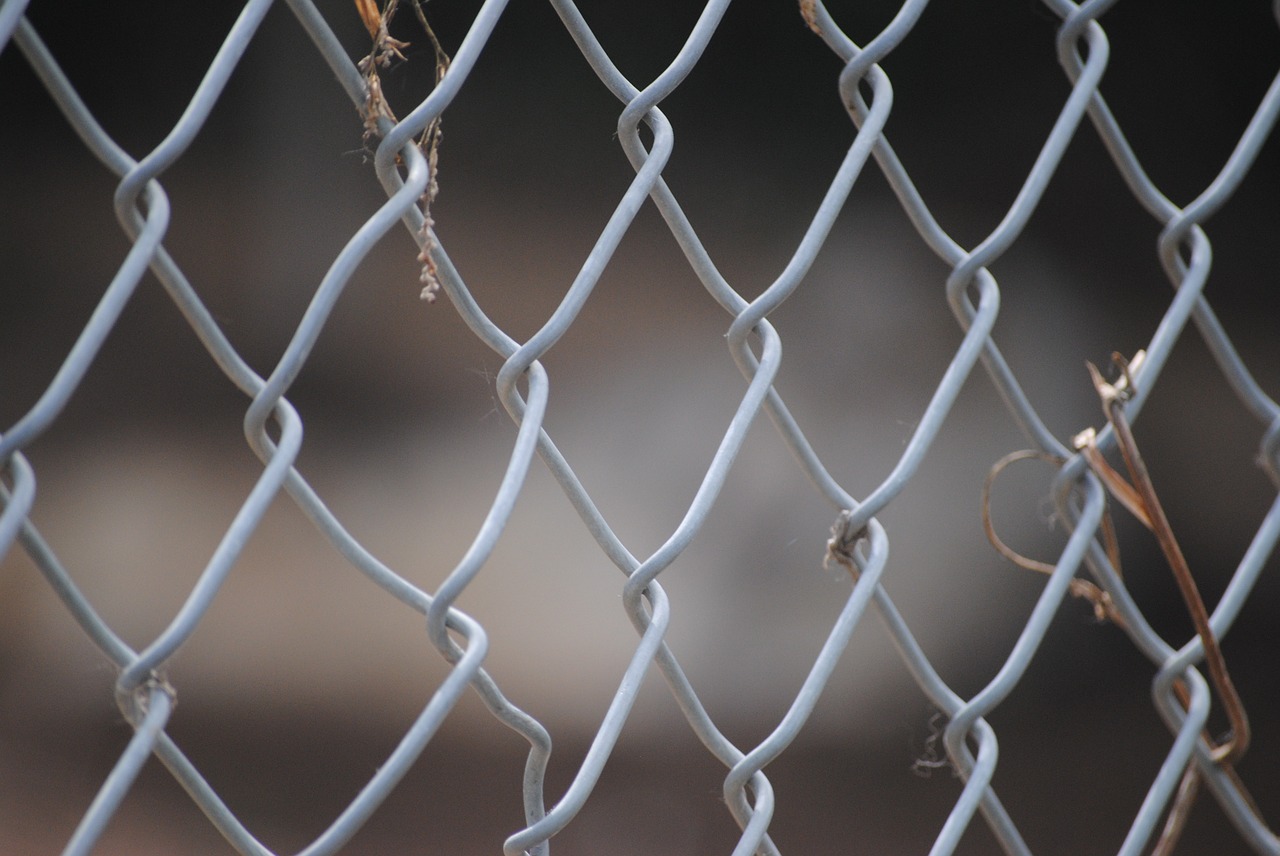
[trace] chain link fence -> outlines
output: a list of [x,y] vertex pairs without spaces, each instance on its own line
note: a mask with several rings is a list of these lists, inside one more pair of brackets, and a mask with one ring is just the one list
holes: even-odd
[[[816,851],[774,815],[814,825],[845,810],[770,779],[800,747],[854,741],[846,712],[873,695],[872,719],[903,718],[902,687],[940,712],[916,765],[953,769],[943,816],[922,833],[938,855],[974,845],[1008,853],[1061,852],[1063,843],[1023,834],[1038,822],[1021,785],[1000,788],[997,722],[1018,690],[1035,694],[1055,619],[1067,612],[1116,643],[1103,657],[1143,657],[1152,715],[1136,727],[1159,740],[1157,763],[1110,758],[1082,780],[1084,790],[1125,766],[1146,784],[1124,804],[1124,835],[1112,842],[1081,821],[1069,851],[1172,852],[1189,818],[1216,804],[1215,846],[1279,854],[1274,805],[1255,795],[1275,754],[1272,718],[1231,665],[1271,659],[1262,629],[1234,648],[1231,628],[1259,597],[1280,526],[1280,409],[1274,400],[1275,329],[1240,346],[1205,294],[1214,260],[1206,221],[1249,192],[1280,112],[1280,77],[1231,84],[1258,96],[1222,158],[1177,205],[1149,174],[1125,131],[1147,118],[1107,106],[1110,2],[1017,4],[1018,55],[1057,60],[1062,85],[1034,96],[1044,127],[1007,122],[1026,163],[974,155],[971,170],[1012,199],[985,234],[950,196],[938,214],[912,160],[893,146],[896,58],[913,81],[965,75],[911,51],[934,9],[909,1],[877,21],[813,0],[785,10],[807,57],[822,62],[820,123],[799,133],[823,179],[816,195],[788,182],[761,206],[770,179],[752,171],[778,132],[769,116],[690,166],[680,160],[678,114],[705,128],[716,106],[681,101],[682,87],[716,62],[724,32],[759,10],[715,0],[664,25],[663,38],[681,38],[658,64],[600,10],[552,0],[559,27],[527,31],[529,57],[556,50],[558,75],[584,81],[582,115],[611,102],[609,153],[566,166],[551,155],[577,119],[522,126],[485,77],[492,40],[521,41],[506,2],[246,2],[158,145],[107,127],[81,94],[110,88],[111,67],[69,75],[35,3],[0,5],[5,76],[33,75],[100,170],[43,198],[9,199],[6,299],[22,322],[5,327],[2,544],[7,591],[38,583],[48,610],[17,600],[6,645],[44,647],[41,671],[66,658],[37,625],[70,619],[113,668],[114,702],[130,730],[90,803],[58,806],[68,854],[107,844],[143,774],[162,766],[214,831],[240,854],[279,849],[213,783],[217,759],[183,749],[180,702],[211,681],[214,716],[261,682],[305,706],[340,696],[353,722],[379,720],[376,684],[421,687],[385,756],[297,852],[338,853],[380,814],[417,811],[393,799],[411,771],[439,777],[428,747],[467,742],[458,721],[520,751],[484,788],[496,819],[473,851],[546,855],[609,793],[608,768],[646,744],[672,743],[713,762],[720,787],[696,809],[733,829],[733,854]],[[170,379],[144,393],[161,434],[181,408],[216,422],[235,412],[256,462],[173,429],[164,453],[113,446],[103,488],[82,480],[92,453],[56,433],[96,436],[88,424],[129,401],[128,391],[92,392],[132,303],[161,296],[190,332],[147,313],[142,326],[198,340],[200,360],[126,350],[133,372]],[[1076,190],[1068,147],[1099,138],[1127,194],[1079,209],[1102,233],[1117,208],[1142,209],[1153,241],[1086,264],[1123,268],[1104,289],[1081,283],[1027,246],[1033,217],[1071,232],[1054,201]],[[351,178],[326,178],[304,133],[280,142],[288,175],[263,138],[249,143],[262,173],[211,179],[228,150],[218,105],[236,87],[265,89],[259,109],[292,129],[308,110],[341,124]],[[16,212],[45,232],[52,217],[69,260],[117,258],[107,276],[87,267],[76,282],[97,301],[65,339],[31,330],[19,304],[44,285]],[[1214,484],[1188,486],[1176,454],[1153,455],[1141,416],[1195,336],[1194,391],[1169,394],[1199,444],[1223,452]],[[290,236],[266,230],[255,256],[243,231],[221,251],[182,237],[219,230],[218,193],[272,206],[272,181],[299,181],[318,194]],[[289,615],[324,596],[339,600],[324,620],[369,635],[410,615],[420,643],[376,665],[296,637]],[[179,535],[169,549],[200,570],[103,575],[91,566],[120,551],[131,573],[168,534],[163,523],[134,535],[120,521],[187,505],[220,521],[215,540]],[[299,510],[345,569],[319,575],[286,537],[266,564],[286,570],[272,589],[248,558],[284,505]],[[510,174],[547,182],[584,210],[567,238],[550,201],[501,227]],[[375,289],[390,328],[330,343],[349,291]],[[309,460],[302,427],[320,425],[349,398],[354,447]],[[623,800],[653,836],[645,852],[720,852],[682,837],[664,812]],[[34,138],[7,146],[4,172],[15,189],[46,153],[65,151]],[[1246,536],[1241,544],[1195,545],[1210,497]],[[149,48],[193,53],[152,8],[129,19]],[[387,441],[379,419],[424,421],[390,466],[367,457]],[[517,145],[513,163],[468,161],[469,134],[496,133]],[[111,186],[123,245],[66,218],[103,205]],[[303,293],[272,290],[298,273],[270,260],[305,240],[296,265],[322,265]],[[788,239],[776,273],[763,278],[744,246]],[[55,683],[11,666],[7,684],[61,703]],[[425,330],[443,341],[412,366],[393,341]],[[684,193],[720,166],[745,196]],[[544,544],[576,543],[531,580],[519,570]],[[716,206],[751,209],[745,237],[726,238]],[[559,769],[551,760],[556,729],[585,738]],[[1262,185],[1248,216],[1275,225],[1275,190]],[[117,512],[106,533],[67,535],[69,522]],[[255,672],[259,644],[286,651],[282,672]],[[999,657],[954,680],[955,663],[995,645]],[[254,337],[257,316],[290,319],[280,340]],[[240,70],[246,65],[303,80],[305,94]],[[237,293],[184,252],[249,280]],[[1002,506],[1002,487],[1033,470],[1039,480]],[[1045,305],[1027,322],[1027,293],[1052,280]],[[417,477],[443,486],[429,503],[403,485]],[[648,486],[649,470],[674,468],[677,490]],[[868,182],[890,189],[897,209],[858,194]],[[1021,532],[1010,520],[1041,499],[1041,518]],[[446,414],[461,388],[484,412]],[[475,215],[448,206],[479,184]],[[678,786],[672,768],[650,772],[656,791]],[[1228,424],[1247,424],[1247,443],[1222,443]],[[592,851],[632,852],[621,831]],[[364,469],[369,487],[344,495],[348,474]],[[360,374],[355,393],[335,380],[334,366]],[[873,765],[841,774],[874,789]],[[1148,544],[1135,583],[1132,541]],[[1205,579],[1204,556],[1231,572]],[[878,643],[887,660],[855,666]],[[923,798],[901,789],[904,817]],[[170,176],[189,192],[171,206]],[[812,213],[782,211],[790,194]],[[428,843],[447,816],[417,831]],[[1150,606],[1153,587],[1177,597]],[[170,480],[201,457],[188,482]],[[669,713],[645,726],[651,703]]]

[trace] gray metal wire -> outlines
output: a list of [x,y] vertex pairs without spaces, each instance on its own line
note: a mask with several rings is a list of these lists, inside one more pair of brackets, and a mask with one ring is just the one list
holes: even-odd
[[[629,720],[645,674],[656,665],[693,734],[726,769],[723,798],[741,833],[734,855],[781,852],[769,833],[776,798],[765,771],[802,732],[868,608],[877,612],[921,692],[947,716],[944,746],[964,785],[930,852],[951,854],[979,812],[1007,854],[1032,852],[992,787],[998,740],[987,718],[1024,679],[1076,575],[1086,568],[1105,591],[1132,642],[1156,667],[1151,698],[1172,735],[1169,749],[1118,852],[1139,854],[1149,846],[1181,780],[1193,766],[1247,844],[1259,853],[1280,853],[1280,838],[1200,740],[1213,698],[1197,667],[1204,655],[1202,639],[1168,640],[1152,628],[1100,543],[1106,491],[1068,438],[1055,437],[992,337],[1002,294],[991,268],[1017,242],[1087,115],[1132,194],[1162,227],[1157,254],[1175,291],[1145,349],[1126,414],[1136,420],[1190,320],[1194,320],[1224,379],[1259,425],[1261,458],[1280,485],[1280,407],[1250,372],[1203,293],[1212,262],[1205,221],[1231,200],[1280,117],[1280,76],[1272,83],[1221,171],[1191,203],[1179,209],[1150,180],[1099,90],[1111,53],[1099,18],[1113,2],[1045,2],[1059,19],[1057,57],[1072,87],[1033,165],[997,227],[967,250],[941,227],[885,135],[895,95],[881,63],[911,35],[928,2],[909,0],[885,28],[860,48],[820,1],[801,0],[805,20],[844,65],[836,81],[851,122],[849,147],[800,241],[776,279],[749,301],[723,275],[663,175],[674,149],[674,129],[660,107],[698,65],[730,3],[710,0],[669,66],[643,87],[623,75],[572,0],[551,0],[555,11],[600,83],[620,101],[616,139],[636,172],[560,302],[537,332],[520,342],[490,318],[434,233],[424,241],[422,206],[432,170],[417,141],[463,89],[506,8],[505,0],[483,2],[441,81],[402,121],[380,118],[375,166],[388,200],[354,232],[328,268],[288,344],[265,378],[250,368],[164,246],[171,210],[160,180],[196,140],[272,4],[269,0],[247,1],[178,122],[156,148],[135,161],[100,126],[24,14],[27,3],[10,0],[0,5],[0,48],[12,40],[89,152],[118,177],[114,208],[131,247],[50,385],[0,439],[5,474],[0,556],[15,543],[29,555],[65,608],[118,671],[115,701],[135,734],[63,852],[90,853],[151,755],[156,755],[230,844],[245,855],[271,853],[229,808],[166,731],[176,693],[164,678],[165,667],[201,624],[270,504],[284,491],[368,582],[423,616],[428,639],[451,669],[368,784],[301,853],[334,854],[364,825],[401,780],[470,687],[492,715],[530,744],[521,788],[526,826],[505,839],[506,854],[543,854],[586,805]],[[295,466],[302,444],[302,419],[286,398],[355,269],[399,221],[432,256],[444,294],[473,334],[503,359],[495,391],[518,428],[504,474],[468,551],[434,592],[423,591],[353,538]],[[261,472],[173,620],[139,652],[121,641],[29,518],[37,494],[35,472],[22,452],[59,418],[148,269],[154,273],[220,370],[247,398],[243,434],[262,464]],[[545,359],[574,324],[640,211],[652,201],[702,285],[727,315],[726,344],[747,385],[689,504],[658,550],[637,556],[620,539],[545,428],[551,397]],[[782,359],[782,339],[768,317],[800,288],[863,172],[873,162],[888,181],[922,242],[951,268],[942,290],[964,335],[889,474],[861,497],[834,478],[775,387]],[[1032,447],[1065,459],[1053,483],[1058,512],[1070,532],[1039,598],[993,679],[966,698],[944,682],[883,585],[891,540],[877,518],[910,486],[979,362]],[[836,520],[830,555],[849,564],[852,583],[845,601],[786,713],[755,746],[738,746],[721,731],[666,638],[673,606],[659,578],[701,532],[762,410]],[[622,572],[621,603],[638,636],[633,653],[569,786],[549,804],[544,782],[552,743],[546,727],[509,701],[485,668],[487,632],[456,603],[487,566],[538,455],[555,478],[605,557]],[[1276,497],[1210,617],[1217,638],[1227,636],[1280,537],[1280,502]],[[287,0],[288,7],[357,109],[366,105],[367,83],[312,0]],[[1116,444],[1110,427],[1097,438],[1104,452]],[[1175,681],[1188,687],[1190,705],[1177,701]]]

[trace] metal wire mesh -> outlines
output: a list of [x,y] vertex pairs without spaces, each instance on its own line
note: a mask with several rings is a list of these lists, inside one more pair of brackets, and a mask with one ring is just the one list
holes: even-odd
[[[1169,733],[1167,750],[1118,850],[1132,854],[1176,842],[1176,826],[1201,783],[1226,815],[1237,837],[1258,853],[1280,853],[1280,839],[1205,727],[1223,692],[1204,675],[1205,650],[1229,635],[1280,535],[1280,496],[1266,511],[1208,619],[1208,633],[1159,633],[1126,586],[1109,539],[1109,511],[1129,481],[1101,459],[1117,449],[1117,431],[1092,401],[1071,413],[1076,427],[1099,425],[1094,447],[1051,430],[1041,412],[1054,405],[1019,385],[1025,371],[997,348],[1002,292],[991,270],[1015,245],[1040,206],[1071,142],[1094,128],[1129,191],[1159,226],[1158,257],[1172,288],[1130,373],[1111,381],[1124,420],[1136,422],[1192,321],[1226,383],[1255,422],[1258,462],[1280,488],[1280,408],[1252,375],[1204,294],[1212,260],[1206,223],[1245,182],[1280,113],[1280,76],[1272,82],[1224,163],[1189,204],[1175,205],[1148,176],[1100,89],[1111,51],[1100,19],[1114,3],[1045,0],[1057,23],[1056,58],[1070,85],[1013,202],[990,233],[965,246],[942,226],[886,135],[895,96],[884,64],[927,12],[925,2],[908,2],[876,33],[852,33],[818,0],[800,0],[797,23],[813,30],[812,48],[839,58],[838,90],[848,124],[848,148],[780,274],[750,298],[723,273],[664,173],[675,149],[673,126],[660,107],[698,67],[726,12],[728,0],[708,2],[666,68],[647,82],[626,77],[571,0],[552,0],[556,15],[602,86],[620,103],[615,137],[635,172],[554,308],[523,336],[502,327],[450,258],[448,221],[432,212],[437,170],[450,182],[447,147],[437,153],[432,135],[461,95],[507,9],[504,0],[482,2],[433,88],[398,121],[381,97],[378,55],[398,63],[387,7],[360,4],[374,44],[362,67],[312,0],[287,0],[288,9],[366,123],[373,162],[387,199],[337,250],[284,348],[256,371],[164,242],[172,212],[161,180],[200,135],[270,8],[269,0],[246,2],[184,110],[160,144],[135,159],[98,122],[24,13],[28,3],[9,0],[0,7],[0,46],[20,53],[92,156],[117,178],[113,204],[129,248],[53,378],[0,439],[5,481],[0,550],[24,551],[71,616],[118,671],[114,700],[134,734],[78,823],[64,853],[91,852],[152,757],[158,759],[222,836],[241,854],[272,852],[228,805],[167,730],[184,686],[165,677],[227,587],[241,554],[279,495],[287,495],[369,586],[424,617],[429,641],[449,669],[368,783],[300,853],[336,853],[378,811],[468,693],[476,692],[493,718],[528,742],[521,788],[525,825],[500,844],[507,854],[544,854],[585,807],[631,718],[647,672],[658,671],[692,734],[725,769],[722,803],[740,830],[734,854],[777,853],[788,844],[769,835],[778,795],[765,771],[801,735],[863,621],[877,615],[893,640],[902,667],[945,717],[945,754],[963,782],[931,851],[950,854],[973,824],[985,824],[1007,854],[1033,852],[996,790],[997,733],[988,720],[1032,669],[1052,621],[1074,593],[1093,597],[1100,619],[1114,623],[1155,667],[1151,698]],[[243,413],[244,436],[262,467],[178,610],[142,645],[127,644],[31,520],[38,503],[37,472],[24,453],[50,427],[90,375],[99,352],[150,270],[220,371],[249,402]],[[497,489],[462,559],[432,588],[377,558],[329,508],[301,465],[303,420],[288,397],[357,269],[399,223],[423,248],[424,288],[446,298],[423,312],[457,313],[473,335],[503,360],[492,380],[498,399],[517,427]],[[695,491],[654,550],[639,551],[622,538],[557,442],[549,356],[572,329],[642,210],[658,212],[703,290],[720,306],[729,353],[743,380]],[[876,170],[887,182],[918,237],[949,269],[939,289],[962,333],[902,446],[871,489],[853,490],[834,475],[830,457],[865,454],[859,447],[820,454],[784,400],[781,338],[770,317],[803,288],[858,180]],[[1048,564],[1046,582],[993,677],[976,691],[959,692],[946,682],[892,599],[891,537],[879,519],[912,490],[927,454],[939,443],[967,381],[985,374],[1030,448],[1058,462],[1048,489],[1068,537]],[[733,472],[754,464],[742,451],[753,425],[765,420],[829,510],[828,563],[849,585],[784,713],[752,742],[731,739],[667,635],[680,598],[669,597],[662,578],[706,528]],[[632,650],[570,782],[557,794],[546,789],[552,734],[485,667],[490,645],[486,627],[457,605],[490,564],[534,468],[549,470],[602,555],[618,570],[616,592],[636,634]],[[403,5],[398,23],[408,28],[414,10],[431,18],[434,8]],[[863,312],[856,301],[829,308],[832,314]],[[813,566],[824,553],[821,542],[810,545]],[[342,4],[328,16],[355,14]]]

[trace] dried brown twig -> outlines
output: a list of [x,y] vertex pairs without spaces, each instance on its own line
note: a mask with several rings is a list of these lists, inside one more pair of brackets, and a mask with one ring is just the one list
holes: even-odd
[[[423,265],[420,277],[423,287],[419,297],[433,303],[441,287],[438,278],[438,271],[432,254],[435,244],[433,229],[434,221],[431,215],[431,206],[438,193],[438,153],[442,134],[441,117],[437,116],[428,125],[420,139],[419,144],[427,158],[429,170],[428,184],[421,201],[424,219],[419,235],[421,250],[418,259]],[[413,0],[415,13],[433,48],[435,59],[435,84],[439,85],[448,70],[451,59],[444,50],[429,23],[419,0]]]
[[[366,147],[379,133],[379,120],[398,121],[383,93],[379,71],[390,66],[393,60],[407,60],[403,52],[411,43],[390,37],[388,28],[399,7],[399,0],[388,0],[380,11],[374,0],[354,0],[357,10],[373,41],[370,53],[357,63],[366,83],[366,97],[362,112],[364,123],[363,141]],[[439,192],[438,175],[439,149],[442,134],[441,119],[439,115],[427,125],[417,143],[428,163],[428,184],[420,200],[423,222],[419,235],[420,253],[417,260],[423,264],[420,279],[424,286],[419,296],[428,302],[434,302],[440,289],[437,267],[432,254],[435,244],[431,206]],[[451,61],[429,23],[420,0],[410,0],[417,18],[433,48],[435,63],[435,85],[442,81]]]
[[[1130,479],[1126,479],[1108,463],[1096,445],[1097,433],[1092,427],[1079,433],[1073,442],[1110,495],[1153,532],[1171,568],[1204,651],[1211,682],[1220,697],[1231,727],[1230,738],[1219,744],[1206,732],[1201,734],[1201,742],[1255,813],[1259,812],[1234,767],[1248,747],[1251,732],[1243,704],[1226,669],[1225,659],[1209,622],[1209,614],[1159,500],[1125,414],[1124,405],[1134,394],[1133,375],[1145,356],[1140,350],[1131,362],[1113,353],[1120,377],[1115,383],[1107,382],[1094,364],[1086,364],[1106,416],[1114,431]],[[1020,555],[999,538],[991,521],[989,505],[991,488],[996,478],[1011,462],[1036,458],[1062,467],[1063,459],[1035,451],[1021,451],[1005,456],[992,467],[984,484],[982,499],[983,524],[988,538],[997,551],[1022,568],[1051,574],[1055,567]],[[1176,844],[1199,790],[1199,770],[1194,764],[1187,767],[1160,836],[1154,846],[1151,856],[1168,856]],[[1108,593],[1087,580],[1072,580],[1072,593],[1092,602],[1097,619],[1124,625]],[[1101,535],[1108,559],[1119,574],[1121,557],[1109,509],[1103,515]],[[1174,681],[1173,692],[1184,710],[1190,707],[1190,690],[1182,679]]]
[[406,60],[402,51],[409,43],[390,37],[388,28],[397,8],[399,0],[388,0],[384,9],[380,11],[373,0],[355,0],[355,5],[373,41],[370,53],[357,63],[366,83],[366,98],[361,112],[364,123],[363,143],[367,146],[373,138],[379,136],[378,121],[384,118],[394,122],[396,118],[385,98],[381,84],[379,69],[388,68],[394,59]]
[[[1205,653],[1205,660],[1213,686],[1220,697],[1231,727],[1229,740],[1219,744],[1206,732],[1201,734],[1201,742],[1256,814],[1258,810],[1233,767],[1247,749],[1251,733],[1243,705],[1226,669],[1225,660],[1209,622],[1208,613],[1152,483],[1124,411],[1124,404],[1134,396],[1133,375],[1145,355],[1139,350],[1131,363],[1118,354],[1112,354],[1120,375],[1116,383],[1107,382],[1094,364],[1086,364],[1105,414],[1114,431],[1130,479],[1126,479],[1107,462],[1096,444],[1097,434],[1091,427],[1075,436],[1073,443],[1112,496],[1153,532],[1171,568]],[[1152,851],[1153,856],[1167,856],[1173,851],[1199,790],[1200,770],[1193,764],[1186,769],[1161,834]],[[1032,451],[1014,453],[998,461],[986,479],[983,492],[983,520],[987,536],[997,551],[1023,568],[1049,573],[1054,567],[1026,558],[1007,547],[996,534],[990,520],[989,497],[993,481],[1006,466],[1019,459],[1036,458],[1062,466],[1062,459]],[[1108,594],[1091,583],[1078,587],[1074,579],[1072,592],[1093,602],[1096,616],[1122,624]],[[1102,537],[1111,564],[1119,574],[1119,552],[1109,510],[1103,516]],[[1185,681],[1178,679],[1172,688],[1184,711],[1190,707],[1190,692]]]
[[1221,697],[1231,728],[1230,740],[1212,749],[1213,760],[1225,765],[1235,764],[1246,751],[1250,737],[1250,729],[1243,705],[1228,673],[1224,657],[1209,622],[1209,614],[1158,497],[1124,411],[1124,405],[1133,395],[1132,373],[1144,356],[1140,350],[1131,364],[1118,354],[1113,354],[1113,361],[1120,372],[1120,379],[1114,384],[1107,382],[1091,362],[1088,367],[1105,413],[1115,432],[1116,439],[1132,481],[1132,487],[1103,460],[1094,446],[1088,459],[1094,470],[1114,494],[1128,507],[1131,502],[1139,506],[1133,511],[1154,534],[1171,568],[1195,628],[1204,648],[1206,665],[1215,688]]
[[[1223,654],[1210,624],[1208,611],[1158,498],[1124,411],[1124,405],[1134,394],[1133,374],[1145,355],[1139,350],[1131,363],[1117,353],[1111,357],[1121,376],[1114,384],[1106,381],[1095,365],[1087,364],[1090,374],[1132,480],[1132,487],[1103,460],[1095,445],[1093,433],[1087,432],[1076,439],[1086,443],[1091,452],[1087,457],[1093,469],[1116,496],[1126,495],[1125,505],[1135,502],[1139,509],[1131,509],[1154,534],[1171,568],[1202,646],[1211,681],[1221,700],[1231,728],[1229,739],[1219,744],[1206,731],[1200,738],[1212,758],[1232,780],[1255,814],[1259,812],[1234,768],[1247,749],[1251,732],[1245,710],[1228,672]],[[1191,765],[1186,770],[1158,841],[1153,849],[1153,856],[1166,856],[1171,853],[1184,827],[1191,807],[1198,793],[1200,776],[1197,766]],[[1190,693],[1184,681],[1174,683],[1175,694],[1185,711],[1190,706]]]

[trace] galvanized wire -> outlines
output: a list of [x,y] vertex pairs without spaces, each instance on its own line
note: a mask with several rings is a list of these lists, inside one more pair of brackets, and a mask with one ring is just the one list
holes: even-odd
[[[242,854],[271,853],[227,806],[166,731],[176,690],[165,681],[165,667],[199,627],[270,504],[284,491],[349,563],[389,596],[423,615],[428,638],[451,669],[368,784],[301,853],[334,853],[355,835],[408,771],[470,687],[494,717],[530,743],[522,784],[525,828],[506,837],[506,854],[543,854],[586,805],[632,713],[645,674],[656,665],[693,734],[725,768],[725,805],[742,831],[734,855],[782,851],[768,833],[777,798],[764,770],[801,734],[869,606],[878,614],[921,692],[948,717],[944,745],[964,784],[931,852],[952,853],[979,812],[1007,854],[1032,852],[990,783],[997,767],[997,735],[987,719],[1027,674],[1076,574],[1085,566],[1106,593],[1134,646],[1154,663],[1153,700],[1173,739],[1119,852],[1140,853],[1149,846],[1183,776],[1192,765],[1248,845],[1261,853],[1280,853],[1280,838],[1200,740],[1213,699],[1197,667],[1205,652],[1200,637],[1171,642],[1152,629],[1099,540],[1106,504],[1104,487],[1069,439],[1054,436],[993,339],[1002,293],[991,268],[1018,241],[1087,115],[1132,194],[1162,227],[1157,255],[1175,291],[1150,337],[1125,413],[1136,420],[1192,319],[1230,388],[1259,425],[1261,458],[1280,486],[1280,407],[1252,375],[1203,293],[1213,258],[1204,222],[1232,199],[1280,117],[1280,75],[1272,83],[1221,171],[1191,203],[1179,209],[1149,179],[1099,89],[1111,55],[1099,17],[1114,3],[1046,0],[1061,22],[1055,49],[1072,87],[1020,188],[994,230],[967,250],[941,226],[885,136],[895,94],[881,63],[912,34],[928,3],[912,0],[861,48],[820,1],[801,0],[803,18],[844,65],[836,82],[850,121],[850,144],[807,228],[780,273],[753,299],[746,299],[721,272],[663,175],[674,149],[674,129],[660,107],[696,68],[728,7],[728,0],[709,1],[670,64],[645,86],[625,77],[572,0],[551,0],[554,10],[600,83],[620,101],[616,137],[635,173],[561,300],[538,330],[521,343],[490,318],[434,233],[425,236],[422,200],[433,176],[417,141],[463,89],[506,9],[505,0],[484,1],[439,83],[401,121],[379,116],[375,169],[388,197],[339,250],[282,353],[265,378],[248,366],[164,245],[171,209],[160,180],[198,137],[272,3],[248,1],[177,123],[158,146],[135,160],[103,130],[24,14],[27,3],[9,0],[0,7],[0,48],[12,40],[89,152],[119,178],[113,203],[130,248],[51,383],[0,439],[5,474],[0,556],[15,542],[28,554],[67,610],[119,673],[115,701],[135,733],[63,852],[90,853],[151,754],[157,756],[226,840]],[[496,377],[496,393],[518,428],[500,484],[467,552],[434,592],[423,591],[372,555],[339,521],[295,466],[303,442],[301,417],[286,398],[358,266],[399,220],[431,256],[444,294],[473,334],[505,360]],[[247,398],[243,433],[263,468],[186,598],[165,629],[136,652],[106,623],[28,517],[38,491],[25,450],[60,417],[148,269],[154,273],[220,370]],[[641,209],[652,200],[702,286],[727,315],[726,344],[747,385],[688,506],[661,545],[647,556],[635,555],[620,539],[546,429],[551,377],[542,362],[575,323]],[[768,317],[800,288],[863,172],[873,162],[888,181],[923,244],[951,268],[941,290],[964,335],[889,473],[861,497],[834,478],[777,389],[783,341]],[[1054,480],[1056,508],[1071,532],[1023,629],[991,681],[967,698],[955,692],[939,674],[882,584],[890,539],[877,518],[911,485],[979,362],[1032,447],[1066,460]],[[722,732],[666,639],[673,605],[658,579],[701,532],[762,409],[836,520],[828,557],[850,569],[852,585],[789,709],[755,746],[738,746]],[[604,556],[622,572],[621,603],[639,639],[570,785],[549,805],[544,783],[552,743],[546,727],[508,700],[485,668],[487,632],[455,604],[486,566],[521,495],[536,454],[555,478]],[[1217,638],[1227,636],[1280,537],[1280,496],[1264,518],[1209,619]],[[368,110],[367,82],[312,0],[286,3],[357,109]],[[1116,443],[1109,426],[1096,439],[1103,452]],[[1178,701],[1174,683],[1187,686],[1190,704]]]

